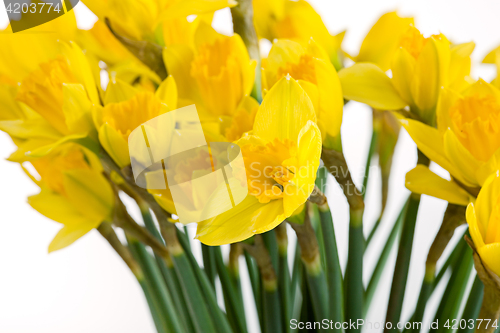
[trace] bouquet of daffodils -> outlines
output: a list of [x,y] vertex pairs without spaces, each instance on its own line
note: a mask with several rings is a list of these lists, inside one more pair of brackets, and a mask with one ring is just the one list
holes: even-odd
[[[62,225],[49,246],[49,252],[62,250],[95,228],[128,266],[142,288],[158,333],[243,333],[257,327],[264,333],[306,331],[361,332],[368,309],[377,305],[374,295],[392,249],[397,251],[386,317],[380,318],[384,332],[419,332],[425,330],[424,315],[434,318],[430,331],[493,332],[499,327],[500,302],[500,81],[472,80],[470,73],[474,42],[455,44],[442,34],[423,37],[411,19],[392,12],[381,16],[366,36],[356,57],[341,50],[344,33],[331,36],[320,16],[306,0],[82,0],[99,19],[90,30],[79,30],[68,0],[63,13],[45,23],[28,24],[28,33],[19,32],[19,22],[0,33],[0,129],[8,134],[18,148],[7,159],[18,164],[41,190],[27,200],[36,211]],[[421,194],[429,195],[449,202],[439,230],[428,251],[424,277],[410,320],[402,325],[402,312]],[[354,100],[373,108],[373,131],[363,184],[354,184],[343,150],[341,129],[344,104]],[[377,233],[388,198],[391,166],[401,125],[417,144],[418,163],[406,176],[406,186],[411,192],[386,236]],[[327,180],[339,184],[349,206],[349,220],[335,222],[349,225],[347,267],[342,271],[332,217],[325,191]],[[372,229],[363,234],[364,196],[372,160],[378,160],[382,178],[380,216]],[[234,31],[230,36],[219,33],[211,26],[215,11],[230,7]],[[372,242],[384,244],[370,277],[363,261],[366,247]],[[446,180],[429,169],[431,161],[445,169],[451,176]],[[500,47],[486,56],[484,63],[500,64]],[[142,220],[135,219],[127,212],[131,201],[141,210]],[[451,241],[456,229],[466,223],[468,228],[457,243]],[[190,245],[201,241],[202,260],[196,260]],[[251,289],[255,302],[243,302],[243,289]],[[268,53],[260,49],[263,39],[273,43]],[[241,284],[240,269],[249,276],[250,285]],[[434,293],[438,282],[446,286],[443,294]],[[248,307],[256,307],[257,318],[248,317]],[[186,224],[196,226],[196,237],[187,232]],[[287,243],[291,232],[298,242]]]

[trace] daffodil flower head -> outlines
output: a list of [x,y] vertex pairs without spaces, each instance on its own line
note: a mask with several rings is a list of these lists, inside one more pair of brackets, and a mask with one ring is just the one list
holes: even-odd
[[344,102],[340,82],[336,71],[333,65],[331,64],[325,51],[311,37],[306,47],[296,42],[288,40],[279,40],[274,43],[264,66],[265,74],[265,88],[269,89],[282,78],[289,75],[296,80],[307,93],[311,100],[315,108],[317,117],[317,124],[321,131],[324,143],[329,136],[329,141],[339,137]]
[[436,109],[441,88],[446,87],[460,92],[468,86],[468,77],[470,73],[470,56],[475,46],[473,42],[454,45],[442,34],[425,37],[414,26],[409,26],[396,43],[397,48],[393,55],[390,67],[392,74],[392,79],[383,72],[388,69],[379,67],[375,63],[361,62],[339,72],[339,77],[341,81],[345,98],[365,103],[377,109],[384,110],[399,110],[407,107],[424,122],[432,126],[436,126]]
[[[244,240],[255,234],[270,230],[290,216],[306,201],[313,190],[321,152],[321,134],[315,122],[316,116],[313,105],[304,89],[288,75],[273,86],[266,96],[256,115],[253,131],[236,142],[241,148],[244,160],[249,194],[241,203],[232,209],[211,219],[203,221],[198,224],[197,238],[209,245],[225,244]],[[212,200],[213,209],[217,209],[217,200]],[[212,209],[209,204],[207,210]]]
[[448,89],[443,89],[437,109],[437,129],[414,120],[401,120],[402,123],[419,148],[425,155],[448,171],[453,179],[451,183],[443,180],[425,168],[420,167],[410,172],[407,176],[407,187],[419,193],[429,194],[429,189],[433,188],[434,194],[442,192],[437,196],[449,201],[466,205],[469,201],[469,196],[475,194],[489,176],[498,169],[500,152],[500,90],[481,79],[460,94]]
[[61,249],[71,244],[91,230],[98,227],[104,221],[111,220],[114,204],[114,195],[108,180],[101,174],[102,167],[97,156],[83,147],[73,143],[68,143],[59,146],[54,149],[46,156],[31,162],[40,176],[40,180],[36,180],[34,176],[30,176],[40,186],[41,192],[28,198],[29,204],[40,213],[53,220],[64,225],[49,246],[49,252]]
[[106,93],[105,102],[104,107],[96,106],[93,111],[95,125],[98,130],[99,142],[120,168],[130,165],[130,158],[128,144],[128,138],[131,132],[145,122],[167,112],[176,108],[177,98],[177,92],[175,82],[172,77],[168,77],[162,84],[155,93],[144,91],[140,91],[118,80],[111,82]]
[[328,58],[334,66],[338,69],[342,67],[340,55],[341,51],[341,44],[343,39],[344,33],[334,36],[330,34],[321,17],[307,1],[273,0],[269,1],[263,0],[254,0],[254,20],[258,36],[272,41],[275,39],[289,39],[300,43],[306,45],[311,37],[326,51]]
[[469,225],[469,229],[472,239],[483,264],[498,276],[500,276],[500,261],[497,259],[500,258],[500,176],[497,170],[495,174],[491,175],[485,183],[479,194],[475,203],[470,203],[467,208],[466,215],[467,221]]
[[164,54],[165,63],[169,73],[175,78],[179,88],[179,97],[183,106],[195,103],[199,111],[211,117],[232,116],[246,95],[250,94],[254,82],[256,61],[250,59],[242,39],[239,35],[226,36],[218,33],[208,24],[201,22],[194,35],[195,50],[185,45],[175,45],[165,49]]

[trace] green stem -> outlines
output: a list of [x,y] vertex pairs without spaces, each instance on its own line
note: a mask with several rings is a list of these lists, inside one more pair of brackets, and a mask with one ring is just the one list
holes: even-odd
[[[232,333],[232,330],[227,319],[225,315],[218,305],[217,297],[214,289],[213,289],[207,276],[202,270],[199,266],[192,252],[185,251],[189,246],[186,239],[180,236],[179,241],[187,256],[205,298],[208,307],[216,328],[217,332],[224,333]],[[182,232],[178,229],[176,229],[178,233]]]
[[290,293],[291,281],[288,263],[288,240],[286,226],[286,221],[277,226],[275,230],[278,246],[278,256],[279,254],[278,263],[278,287],[281,298],[282,310],[283,326],[286,333],[290,333],[290,322],[292,310],[291,291]]
[[240,301],[237,291],[234,286],[229,273],[225,264],[224,264],[220,247],[215,247],[214,250],[216,265],[218,273],[220,278],[224,296],[224,298],[229,306],[231,311],[234,316],[234,325],[238,332],[246,332],[246,328],[245,315],[243,305]]
[[255,303],[259,320],[262,320],[262,307],[260,285],[259,278],[259,274],[257,266],[253,259],[248,252],[244,251],[244,254],[250,281],[252,288]]
[[[323,231],[323,241],[325,248],[326,267],[328,280],[329,310],[329,314],[328,318],[334,322],[343,322],[344,315],[343,302],[343,279],[340,265],[333,221],[330,209],[326,202],[323,206],[319,207],[319,211],[322,229]],[[342,330],[340,329],[334,330],[339,332]]]
[[407,199],[406,202],[400,211],[399,215],[395,221],[392,229],[386,241],[383,249],[378,260],[367,287],[365,297],[365,301],[364,316],[366,316],[368,309],[369,309],[378,284],[383,272],[398,235],[401,230],[401,226],[406,209],[407,209],[408,201]]
[[[484,285],[478,276],[476,276],[473,285],[469,294],[469,297],[465,307],[462,315],[462,319],[467,321],[468,324],[471,320],[475,322],[475,321],[479,314],[483,297]],[[460,327],[457,333],[473,333],[475,328],[471,328],[467,324],[464,328]]]
[[213,247],[205,245],[206,244],[201,244],[202,248],[202,253],[204,268],[204,270],[214,290],[215,290],[216,268],[215,262],[214,251]]
[[[369,177],[371,163],[373,156],[374,153],[376,149],[378,138],[378,132],[374,127],[373,129],[370,144],[367,156],[365,167],[363,182],[362,189],[362,196],[364,200],[366,194]],[[373,233],[376,229],[375,228],[371,230]]]
[[129,248],[143,270],[145,279],[146,287],[151,293],[152,302],[156,305],[158,317],[162,320],[162,327],[164,327],[164,331],[174,333],[181,332],[185,332],[177,313],[176,308],[167,289],[162,276],[154,260],[143,245],[134,239],[129,239]]
[[[472,251],[469,247],[464,247],[460,255],[461,259],[453,269],[453,271],[445,291],[442,297],[441,302],[436,313],[434,321],[439,320],[440,324],[437,329],[431,329],[430,332],[443,332],[451,330],[445,327],[446,320],[450,320],[450,325],[452,320],[458,318],[458,313],[466,287],[473,266]],[[461,242],[465,242],[462,239]]]
[[[386,320],[386,323],[392,323],[393,331],[397,331],[397,325],[400,319],[404,297],[408,275],[413,244],[417,215],[420,202],[420,195],[412,193],[409,199],[408,206],[405,214],[399,247],[393,279],[388,308]],[[392,331],[386,327],[384,331],[385,333]]]
[[[363,304],[364,298],[363,275],[364,236],[363,234],[362,211],[351,211],[350,217],[349,234],[348,257],[346,270],[345,283],[345,294],[346,302],[345,311],[346,321],[358,322],[356,321],[363,318]],[[354,329],[350,328],[346,331],[353,333],[357,333],[361,331],[361,326],[356,326]]]
[[[179,317],[187,332],[191,332],[194,328],[191,320],[188,315],[187,303],[182,294],[179,280],[175,272],[175,270],[171,262],[168,267],[164,259],[160,257],[155,253],[155,259],[164,279],[173,301],[177,308],[180,309],[179,313]],[[145,203],[139,203],[142,217],[147,230],[155,237],[163,243],[163,240],[154,222],[149,207]]]

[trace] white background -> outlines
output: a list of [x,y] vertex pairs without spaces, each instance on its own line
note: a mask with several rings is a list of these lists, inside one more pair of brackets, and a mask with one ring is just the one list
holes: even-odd
[[[58,225],[37,213],[26,202],[27,196],[37,193],[38,189],[25,175],[19,166],[3,160],[16,149],[6,134],[0,132],[0,333],[116,333],[149,333],[155,331],[141,289],[127,268],[95,230],[68,248],[52,254],[47,254],[48,244],[59,229]],[[414,15],[418,28],[426,35],[442,32],[454,42],[475,41],[477,46],[472,59],[478,64],[487,52],[500,43],[500,2],[492,0],[427,1],[417,0],[341,1],[311,0],[333,35],[347,29],[344,46],[347,51],[355,54],[364,36],[379,16],[386,12],[397,9],[401,15]],[[405,321],[411,315],[423,276],[425,257],[431,242],[436,233],[446,205],[442,201],[424,196],[418,219],[412,260],[403,315]],[[379,237],[368,250],[365,259],[365,281],[369,278],[387,231],[388,222],[394,219],[408,192],[404,187],[404,176],[416,163],[415,147],[406,133],[402,131],[393,167],[389,204]],[[371,130],[371,112],[367,107],[357,103],[349,103],[345,110],[342,132],[345,154],[359,186],[361,181]],[[347,205],[337,185],[331,181],[328,193],[333,211],[342,264],[344,268],[347,254]],[[395,253],[394,252],[376,295],[368,320],[384,321]],[[368,232],[380,209],[377,196],[380,179],[374,167],[369,187],[364,231]],[[75,8],[81,28],[89,28],[95,19],[81,3]],[[214,26],[225,33],[231,29],[228,9],[217,13]],[[494,70],[485,65],[476,65],[473,70],[475,77],[481,76],[488,80],[494,78]],[[249,321],[255,320],[255,312],[252,307],[250,286],[245,287],[245,297],[249,305]],[[4,7],[0,7],[0,27],[5,25],[7,19]],[[446,177],[445,172],[434,167],[436,171]],[[242,264],[242,278],[247,281]],[[253,326],[250,332],[259,332]]]

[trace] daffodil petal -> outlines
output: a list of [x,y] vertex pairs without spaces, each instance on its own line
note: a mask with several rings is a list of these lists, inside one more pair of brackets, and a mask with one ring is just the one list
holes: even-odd
[[406,174],[405,185],[411,191],[416,193],[429,195],[449,202],[458,205],[466,206],[469,202],[469,194],[454,182],[446,180],[432,172],[427,166],[422,165],[418,165]]
[[445,169],[455,178],[462,182],[465,181],[461,175],[461,171],[452,164],[446,157],[444,147],[443,139],[438,130],[418,121],[407,119],[400,119],[400,122],[414,141],[420,151],[430,159]]
[[342,121],[344,101],[341,84],[337,73],[334,68],[330,63],[320,59],[315,59],[314,61],[319,98],[318,124],[322,130],[324,138],[327,134],[333,137],[337,137],[339,135]]
[[114,194],[109,183],[103,175],[93,170],[79,170],[77,169],[64,172],[63,181],[65,190],[68,198],[82,215],[87,217],[92,220],[102,221],[108,219],[112,212],[114,200]]
[[118,165],[121,169],[131,163],[130,158],[128,144],[118,132],[112,127],[105,123],[98,131],[99,140],[101,144],[106,151],[113,159]]
[[439,98],[436,111],[437,121],[437,127],[442,135],[450,128],[454,129],[453,128],[453,123],[450,117],[449,110],[461,97],[458,93],[448,88],[442,88]]
[[191,63],[194,57],[193,52],[189,46],[185,45],[174,45],[164,49],[163,56],[168,73],[174,77],[177,86],[180,99],[187,99],[195,101],[200,100],[197,86],[192,84],[191,69]]
[[[429,124],[434,124],[434,118],[435,110],[441,86],[445,85],[445,72],[449,65],[450,58],[449,47],[446,42],[437,40],[432,36],[422,50],[418,58],[415,68],[414,74],[412,79],[411,88],[413,99],[419,111],[419,115],[426,120]],[[447,53],[445,50],[447,47]]]
[[88,221],[86,217],[82,215],[66,197],[55,193],[42,187],[41,193],[28,197],[28,202],[30,206],[46,217],[62,224],[75,224],[84,223]]
[[476,216],[480,231],[483,236],[483,240],[487,238],[485,236],[488,229],[489,220],[494,208],[497,204],[500,196],[500,172],[496,172],[496,173],[490,176],[484,184],[477,198],[475,205]]
[[395,12],[383,14],[370,30],[363,41],[358,56],[355,58],[357,62],[368,62],[376,64],[385,71],[389,69],[394,52],[396,51],[403,35],[410,27],[414,22],[413,18],[402,18]]
[[316,116],[313,104],[305,91],[296,81],[289,77],[284,77],[273,86],[264,99],[256,115],[254,125],[254,134],[268,141],[272,141],[276,138],[281,140],[288,139],[296,141],[301,130],[310,120],[316,122]]
[[500,276],[500,243],[489,244],[478,248],[477,250],[482,261],[489,269],[499,276]]
[[139,91],[135,88],[119,79],[113,78],[108,84],[105,95],[104,100],[104,105],[107,105],[111,103],[118,103],[126,101],[132,99]]
[[338,74],[340,80],[343,93],[345,98],[367,104],[377,109],[386,110],[397,110],[405,107],[407,104],[399,95],[399,94],[392,84],[391,80],[380,68],[373,64],[369,63],[357,63],[352,66],[341,70]]
[[476,173],[480,166],[481,165],[479,161],[475,159],[475,158],[460,142],[452,130],[447,130],[444,135],[444,149],[446,157],[454,167],[458,168],[461,172],[462,177],[466,182],[464,183],[468,186],[477,187]]
[[498,149],[491,157],[491,158],[478,169],[476,174],[476,178],[479,186],[483,186],[483,185],[490,175],[491,175],[499,170],[500,170],[500,149]]
[[70,135],[63,137],[57,141],[51,143],[47,145],[37,147],[37,148],[27,152],[26,153],[28,156],[37,158],[42,157],[48,154],[54,149],[63,144],[69,142],[76,142],[86,137],[88,135],[84,134],[73,134],[75,135]]
[[63,84],[63,94],[64,98],[63,105],[63,111],[68,129],[73,133],[77,133],[88,134],[93,127],[93,124],[91,114],[92,104],[88,98],[84,88],[81,84]]
[[483,236],[484,232],[483,226],[477,221],[477,217],[476,213],[475,204],[471,202],[467,207],[466,214],[466,219],[469,226],[469,231],[471,235],[473,241],[477,248],[483,247],[485,245]]
[[405,100],[409,105],[413,104],[413,99],[411,93],[411,80],[416,64],[415,60],[407,50],[403,48],[399,48],[395,52],[391,67],[392,73],[392,82],[395,88],[398,92],[403,100]]
[[169,75],[160,85],[157,90],[155,94],[163,103],[167,104],[169,110],[175,110],[177,107],[177,96],[178,94],[177,90],[177,86],[173,77],[173,76]]
[[85,223],[68,225],[65,225],[56,235],[49,245],[48,252],[50,253],[64,248],[70,245],[93,229],[98,227],[100,223],[89,222]]
[[264,232],[274,228],[278,224],[282,222],[285,218],[283,214],[283,205],[281,200],[274,200],[266,204],[261,204],[255,196],[248,195],[240,204],[226,212],[215,217],[215,218],[198,223],[197,234],[196,238],[200,240],[204,244],[213,246],[237,242],[247,239],[255,234]]

